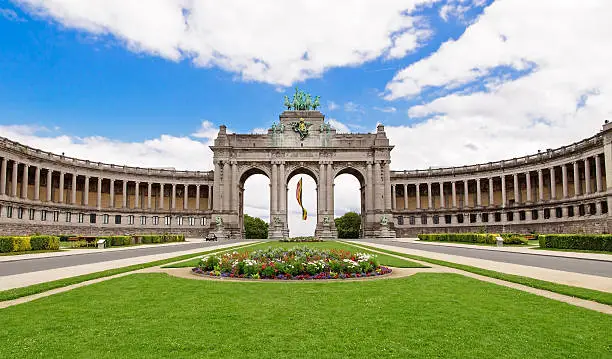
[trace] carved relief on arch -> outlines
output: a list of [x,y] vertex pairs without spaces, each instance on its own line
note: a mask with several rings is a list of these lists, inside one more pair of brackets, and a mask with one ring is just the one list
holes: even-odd
[[347,162],[343,163],[341,162],[339,163],[334,163],[334,178],[342,174],[350,174],[356,177],[361,184],[365,184],[366,178],[367,178],[366,174],[365,163],[357,163]]
[[238,168],[238,173],[239,183],[243,183],[251,176],[255,174],[262,174],[271,179],[271,167],[270,163],[266,162],[260,163],[252,163],[240,164]]
[[297,163],[291,163],[286,165],[285,172],[285,178],[281,179],[284,183],[288,183],[289,179],[294,176],[298,174],[305,174],[313,177],[313,178],[318,186],[320,176],[319,171],[319,164],[314,162],[308,162],[306,163],[302,162]]

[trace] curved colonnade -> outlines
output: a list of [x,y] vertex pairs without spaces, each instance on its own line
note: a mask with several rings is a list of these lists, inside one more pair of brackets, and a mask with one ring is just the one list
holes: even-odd
[[143,168],[106,164],[67,157],[32,148],[0,137],[0,228],[4,234],[42,233],[69,234],[115,234],[160,233],[170,232],[198,236],[208,233],[212,209],[213,172],[209,172]]
[[412,236],[419,233],[432,232],[461,232],[485,230],[492,232],[586,233],[605,233],[609,231],[608,219],[609,213],[608,182],[612,180],[612,151],[610,147],[610,125],[606,124],[602,132],[592,137],[570,145],[519,158],[478,165],[411,171],[392,171],[393,211],[397,236]]

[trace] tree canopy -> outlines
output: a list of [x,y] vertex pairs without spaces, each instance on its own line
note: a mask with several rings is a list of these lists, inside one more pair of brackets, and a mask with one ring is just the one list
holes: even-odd
[[361,222],[361,217],[358,213],[352,212],[348,212],[342,216],[335,219],[335,223],[338,234],[338,238],[348,239],[353,238],[359,238]]
[[254,217],[244,214],[244,221],[245,239],[264,239],[268,237],[268,224],[260,218]]

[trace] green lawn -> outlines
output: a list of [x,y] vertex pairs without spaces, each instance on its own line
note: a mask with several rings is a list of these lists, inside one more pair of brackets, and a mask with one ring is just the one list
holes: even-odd
[[545,290],[579,298],[598,302],[603,304],[612,305],[612,293],[605,292],[579,287],[572,286],[545,281],[533,278],[510,274],[503,273],[476,267],[413,255],[377,248],[377,247],[360,244],[358,245],[382,252],[397,255],[403,257],[422,261],[443,266],[454,268],[481,275],[524,285],[531,287]]
[[[342,243],[334,241],[316,242],[292,243],[275,241],[273,242],[264,242],[244,248],[238,251],[247,251],[251,252],[260,249],[271,247],[292,248],[296,246],[307,246],[312,248],[331,249],[341,249],[353,252],[364,252],[376,254],[381,265],[402,268],[424,268],[424,266],[415,262],[378,253],[375,253],[365,250],[359,248],[346,243]],[[200,262],[200,258],[195,258],[190,260],[165,266],[162,268],[172,268],[195,267]]]
[[163,274],[136,274],[99,283],[20,305],[0,310],[0,357],[9,358],[383,358],[612,358],[611,316],[458,275],[429,273],[397,279],[343,282],[244,282],[203,281],[176,278]]
[[[161,260],[102,271],[57,280],[28,286],[0,291],[0,301],[5,301],[40,293],[54,289],[95,279],[151,267],[158,266],[191,258],[219,251],[219,249],[215,249],[196,253],[183,255]],[[235,248],[242,245],[238,245],[229,248]]]

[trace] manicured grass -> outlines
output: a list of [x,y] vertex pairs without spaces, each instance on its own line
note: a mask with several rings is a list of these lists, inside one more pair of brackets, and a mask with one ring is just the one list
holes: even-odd
[[170,277],[164,274],[135,274],[95,284],[28,303],[0,310],[2,321],[0,328],[0,357],[7,358],[242,358],[571,358],[610,358],[612,317],[604,314],[458,275],[427,273],[404,278],[348,282],[291,282],[287,283],[202,281]]
[[[334,241],[316,242],[290,243],[291,242],[268,241],[270,242],[264,242],[239,250],[240,251],[247,251],[251,252],[260,249],[265,249],[269,247],[292,248],[296,246],[307,246],[312,248],[327,249],[339,249],[354,252],[365,252],[374,253],[359,248],[347,243]],[[375,253],[378,257],[378,258],[381,265],[401,268],[422,268],[427,267],[417,263],[390,256]],[[200,261],[200,258],[195,258],[190,260],[165,266],[162,268],[174,268],[193,267],[197,266]]]
[[[5,301],[44,292],[50,290],[99,278],[105,277],[136,270],[152,267],[183,260],[219,251],[219,249],[179,256],[157,261],[140,264],[118,268],[67,278],[33,285],[24,287],[0,291],[0,301]],[[238,245],[230,248],[235,248],[242,245]]]
[[397,255],[403,257],[462,270],[485,276],[520,284],[535,288],[546,290],[553,292],[583,299],[590,300],[604,304],[612,305],[612,293],[605,292],[584,288],[555,283],[522,276],[503,273],[466,265],[465,265],[418,256],[396,252],[371,246],[359,244],[360,246],[386,253]]

